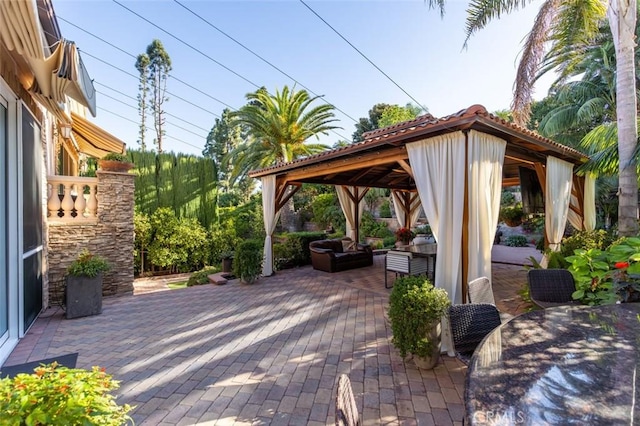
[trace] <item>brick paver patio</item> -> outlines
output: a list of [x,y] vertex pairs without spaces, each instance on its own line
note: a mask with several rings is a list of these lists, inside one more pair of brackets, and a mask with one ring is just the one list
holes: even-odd
[[[59,309],[48,309],[37,321],[6,362],[10,365],[78,351],[78,367],[101,366],[121,382],[117,401],[137,406],[132,414],[137,425],[190,424],[324,425],[334,423],[334,390],[339,373],[349,374],[364,424],[405,424],[438,425],[461,424],[463,415],[462,401],[465,367],[455,359],[444,356],[434,370],[418,370],[411,361],[405,363],[390,342],[391,332],[386,316],[388,293],[383,284],[384,256],[376,256],[375,266],[334,274],[315,271],[310,267],[287,270],[259,280],[255,285],[232,283],[222,286],[209,285],[104,300],[104,312],[99,316],[66,320]],[[521,266],[494,264],[494,288],[499,308],[515,314],[525,309],[516,293],[527,278]]]

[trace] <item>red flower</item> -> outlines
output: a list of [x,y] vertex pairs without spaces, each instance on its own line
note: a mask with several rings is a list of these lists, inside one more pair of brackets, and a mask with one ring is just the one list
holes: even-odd
[[615,268],[617,269],[621,269],[628,268],[629,266],[629,262],[616,262],[615,264]]

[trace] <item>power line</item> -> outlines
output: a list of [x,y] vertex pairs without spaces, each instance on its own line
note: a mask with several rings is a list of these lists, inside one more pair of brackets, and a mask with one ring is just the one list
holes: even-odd
[[240,46],[288,78],[324,102],[334,107],[334,108],[353,121],[357,123],[358,121],[332,103],[329,102],[306,86],[284,71],[257,53],[236,39],[225,32],[203,17],[177,0],[173,1],[189,12],[220,33]]
[[421,103],[418,101],[388,75],[362,52],[324,19],[313,9],[303,0],[298,0],[318,18],[324,23],[357,52],[397,87],[416,103],[418,107],[423,107]]
[[207,58],[238,77],[259,89],[260,86],[216,60],[210,56],[195,47],[169,32],[164,29],[131,9],[125,6],[116,0],[112,0],[112,1],[131,13],[135,15],[139,18],[183,44]]
[[[101,110],[108,113],[125,120],[138,125],[140,124],[135,121],[130,119],[131,118],[126,117],[107,109],[100,107]],[[175,140],[184,144],[200,150],[204,149],[202,148],[177,138],[173,137],[169,135],[163,135],[166,137]],[[154,129],[152,129],[148,127],[145,126],[147,131],[148,130],[150,131]]]
[[[102,63],[122,72],[122,73],[126,74],[135,79],[138,80],[138,76],[135,75],[106,61],[101,59],[96,56],[91,54],[85,50],[81,50],[82,54],[86,55]],[[180,96],[172,93],[168,91],[165,92],[170,95],[203,111],[216,117],[221,118],[221,116],[206,109],[192,102],[187,100]]]
[[[211,130],[202,127],[186,120],[175,115],[165,111],[164,114],[165,114],[176,119],[208,133]],[[138,99],[118,90],[94,80],[94,84],[96,84],[121,95],[129,99],[133,100],[137,102]],[[113,99],[116,99],[101,92],[105,96],[110,97]],[[122,101],[117,100],[121,103]],[[125,105],[132,106],[127,104]]]
[[[138,108],[127,103],[121,100],[100,91],[96,92],[101,94],[101,95],[111,99],[124,105],[132,109],[137,110]],[[172,122],[167,122],[167,124],[185,131],[203,139],[206,139],[206,136],[203,136],[183,127],[180,126]]]
[[[260,86],[247,78],[216,60],[199,49],[190,44],[158,25],[136,12],[120,3],[120,2],[116,0],[112,0],[112,1],[131,13],[161,31],[210,60],[233,74],[245,81],[251,84],[258,89],[262,86]],[[336,132],[332,128],[331,132],[335,134],[344,139],[349,140],[342,135]],[[349,117],[350,118],[355,121],[353,118]]]
[[[125,50],[97,35],[63,18],[64,17],[57,16],[57,18],[83,32],[95,38],[119,51],[133,58],[134,59],[138,59],[135,55]],[[172,79],[179,82],[192,89],[233,110],[235,110],[235,108],[223,101],[213,96],[190,84],[171,74],[169,75]]]

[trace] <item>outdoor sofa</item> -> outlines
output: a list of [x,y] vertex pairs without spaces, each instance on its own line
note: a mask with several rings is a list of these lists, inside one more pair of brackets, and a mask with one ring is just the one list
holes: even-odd
[[360,267],[371,266],[373,263],[373,253],[371,247],[365,244],[357,244],[355,250],[343,250],[343,244],[341,240],[333,239],[312,241],[309,245],[311,256],[312,265],[314,269],[329,272],[337,272]]

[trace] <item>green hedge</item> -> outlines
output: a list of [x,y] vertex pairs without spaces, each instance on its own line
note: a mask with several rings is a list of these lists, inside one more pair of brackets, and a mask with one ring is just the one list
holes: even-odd
[[260,240],[255,239],[253,240],[246,240],[240,243],[236,249],[233,263],[234,267],[234,275],[242,280],[243,282],[251,284],[258,278],[262,270],[263,246],[264,242]]
[[279,248],[281,258],[286,259],[291,266],[301,266],[311,264],[311,257],[309,247],[309,243],[313,241],[321,240],[326,238],[326,234],[319,232],[298,232],[281,235],[284,239]]

